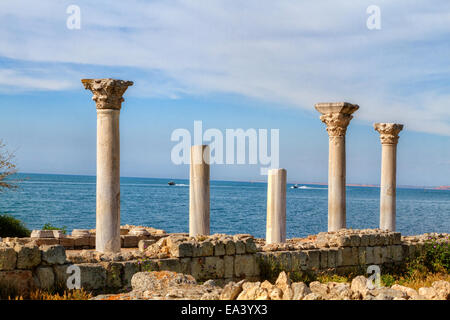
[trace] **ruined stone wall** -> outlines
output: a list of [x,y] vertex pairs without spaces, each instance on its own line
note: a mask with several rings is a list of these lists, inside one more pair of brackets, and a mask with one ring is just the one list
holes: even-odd
[[90,250],[67,250],[61,245],[38,245],[34,242],[23,244],[21,240],[4,239],[0,244],[0,290],[13,289],[22,294],[33,288],[45,289],[60,286],[64,287],[69,276],[66,271],[69,266],[76,265],[81,269],[81,286],[88,290],[108,292],[130,287],[132,277],[136,272],[165,270],[193,275],[199,281],[214,279],[225,282],[239,279],[258,280],[272,270],[292,272],[320,272],[325,271],[341,273],[357,270],[372,265],[389,266],[403,263],[409,258],[422,252],[427,235],[408,237],[401,237],[400,233],[375,230],[346,230],[333,233],[323,233],[303,239],[290,239],[284,244],[266,245],[262,239],[255,239],[249,235],[215,235],[207,237],[190,238],[186,235],[167,235],[159,240],[142,240],[139,244],[140,249],[128,250],[118,254],[103,254]]

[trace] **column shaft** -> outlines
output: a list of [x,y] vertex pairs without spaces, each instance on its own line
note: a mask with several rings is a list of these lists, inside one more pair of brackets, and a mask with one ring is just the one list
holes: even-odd
[[189,202],[189,232],[190,236],[203,235],[210,235],[210,177],[209,154],[209,146],[205,145],[197,145],[191,147],[190,168]]
[[329,139],[329,163],[328,206],[328,231],[336,231],[346,227],[346,165],[345,142],[345,136],[331,136]]
[[381,174],[380,197],[380,229],[395,231],[396,227],[396,153],[397,145],[392,145],[384,144],[382,147],[382,161]]
[[120,147],[119,120],[120,110],[110,109],[99,109],[97,112],[97,183],[96,192],[97,196],[96,201],[96,250],[102,252],[119,252],[121,247],[120,232]]
[[267,215],[266,238],[266,244],[277,243],[282,243],[286,241],[286,183],[287,173],[285,169],[273,169],[268,171],[267,207]]

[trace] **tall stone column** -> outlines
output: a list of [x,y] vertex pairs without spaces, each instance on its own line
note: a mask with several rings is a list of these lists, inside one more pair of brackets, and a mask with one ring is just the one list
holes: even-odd
[[287,171],[284,169],[271,169],[268,173],[267,209],[266,243],[266,244],[277,243],[284,243],[286,240],[286,185]]
[[404,125],[392,123],[376,123],[374,126],[375,130],[379,132],[382,146],[381,184],[380,187],[380,229],[392,231],[395,231],[396,227],[396,169],[398,136]]
[[100,252],[120,252],[121,247],[120,232],[120,152],[119,119],[121,105],[124,100],[122,96],[129,86],[133,85],[133,82],[113,79],[83,79],[82,82],[85,88],[92,91],[97,110],[97,172],[96,195],[96,250]]
[[345,102],[339,102],[337,103],[319,103],[315,105],[316,110],[323,114],[319,117],[327,126],[327,131],[329,135],[329,155],[328,200],[328,231],[336,231],[346,227],[346,160],[345,137],[347,128],[352,118],[352,114],[359,109],[358,105],[352,104]]
[[204,235],[210,235],[210,150],[208,145],[195,145],[191,147],[190,166],[189,202],[189,236]]

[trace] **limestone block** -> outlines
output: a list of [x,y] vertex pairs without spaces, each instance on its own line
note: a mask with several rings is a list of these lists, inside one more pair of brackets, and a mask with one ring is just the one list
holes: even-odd
[[138,263],[140,266],[140,271],[145,272],[155,271],[159,271],[159,260],[155,259],[149,259],[151,260],[147,260],[138,262]]
[[122,286],[122,280],[123,264],[119,262],[103,262],[105,263],[101,263],[106,272],[106,287],[111,288],[121,288]]
[[96,237],[91,235],[90,237],[89,235],[89,247],[94,248],[96,247]]
[[320,267],[320,251],[318,250],[310,250],[306,252],[308,256],[307,261],[307,269],[312,270],[310,269],[318,270]]
[[249,253],[255,253],[257,250],[257,248],[253,238],[248,238],[245,240],[246,252]]
[[0,247],[0,271],[3,271],[14,270],[16,266],[17,260],[17,256],[16,252],[13,248],[9,247]]
[[49,290],[53,288],[55,284],[55,278],[54,273],[52,267],[40,267],[36,268],[35,273],[37,280],[38,287],[45,290]]
[[51,238],[37,238],[39,239],[35,239],[34,242],[37,246],[46,245],[58,245],[59,243],[59,239]]
[[358,247],[358,264],[361,265],[366,265],[367,261],[367,249],[364,245],[364,247]]
[[[189,242],[179,242],[177,243],[176,243],[171,246],[171,250],[170,252],[172,256],[177,257],[192,257],[193,255],[193,244]],[[200,247],[199,254],[203,253],[202,252]]]
[[224,241],[225,247],[226,255],[235,255],[236,251],[236,249],[235,244],[233,240],[228,239]]
[[57,239],[60,241],[57,243],[63,246],[67,249],[73,249],[74,247],[74,239],[71,237],[68,237],[64,238]]
[[77,236],[73,236],[74,246],[75,248],[79,248],[90,247],[90,237],[88,236],[81,237]]
[[201,256],[205,257],[208,256],[213,256],[214,252],[214,249],[213,244],[209,241],[205,241],[200,243],[200,248]]
[[380,246],[375,246],[377,247],[373,247],[373,256],[374,260],[373,263],[374,264],[378,265],[382,263],[382,250]]
[[55,279],[55,286],[57,287],[66,288],[67,284],[67,281],[68,277],[72,274],[68,274],[67,272],[67,269],[69,265],[52,265]]
[[390,263],[394,260],[392,260],[391,251],[391,246],[383,246],[382,245],[381,250],[382,263]]
[[33,230],[30,237],[33,239],[40,238],[54,238],[54,235],[53,230]]
[[204,278],[218,279],[223,278],[225,273],[225,268],[224,259],[220,257],[206,257],[205,259],[204,272],[206,277]]
[[392,258],[394,262],[401,262],[403,259],[403,250],[402,245],[395,245],[391,247]]
[[360,246],[361,242],[361,238],[360,235],[356,234],[352,234],[351,236],[350,234],[350,244],[352,247],[356,247]]
[[370,242],[370,235],[368,234],[361,234],[360,237],[360,246],[365,246],[363,247],[369,246]]
[[235,257],[235,261],[234,268],[236,277],[244,278],[247,277],[251,277],[257,275],[256,272],[256,256],[254,255],[244,254],[242,255],[236,255]]
[[307,253],[303,251],[295,251],[291,252],[292,267],[292,271],[299,271],[304,270],[306,269],[307,261]]
[[327,269],[328,267],[328,250],[324,249],[321,249],[320,252],[320,269]]
[[245,254],[246,252],[246,248],[245,243],[241,240],[236,240],[235,242],[236,254]]
[[181,267],[180,260],[176,258],[171,258],[167,259],[160,259],[158,262],[159,270],[163,271],[170,271],[178,273],[182,272],[181,271]]
[[42,261],[48,264],[64,264],[66,261],[66,256],[65,249],[63,246],[59,245],[54,245],[50,246],[44,245],[39,248],[41,252],[42,256],[41,257]]
[[181,273],[186,274],[191,274],[191,264],[192,262],[190,257],[186,258],[181,258],[180,261],[180,265]]
[[74,237],[89,237],[90,235],[90,234],[89,230],[85,229],[73,229],[71,235]]
[[41,263],[41,253],[38,246],[29,244],[31,245],[17,245],[13,248],[17,253],[17,268],[20,269],[31,269]]
[[374,264],[375,262],[374,247],[367,247],[365,248],[366,252],[366,264],[369,265]]
[[234,276],[234,256],[224,256],[224,278],[233,278]]
[[336,268],[337,266],[337,257],[338,249],[336,248],[330,248],[328,251],[328,267],[331,268]]
[[276,261],[281,268],[282,270],[287,271],[289,272],[293,270],[292,256],[290,251],[281,251],[279,252],[275,252],[274,255]]
[[353,266],[358,265],[358,248],[356,247],[345,247],[338,251],[337,261],[337,265],[340,266]]
[[35,289],[35,283],[33,279],[32,271],[28,270],[16,270],[12,271],[0,271],[0,288],[6,292],[12,295],[16,294],[19,295],[26,296],[31,290]]
[[106,287],[107,274],[106,276],[106,269],[102,265],[98,264],[88,263],[83,263],[85,264],[80,264],[76,265],[80,268],[81,274],[81,287],[87,290],[94,290]]
[[339,247],[342,247],[351,246],[351,240],[350,236],[344,235],[340,235],[336,237],[336,242]]
[[157,242],[154,240],[140,240],[138,244],[138,247],[140,252],[144,252],[149,246]]
[[369,234],[369,246],[376,246],[379,240],[377,239],[380,237],[379,234]]
[[401,233],[399,232],[393,232],[393,236],[394,236],[393,240],[393,244],[396,245],[398,245],[402,243],[401,240]]
[[226,254],[226,250],[225,245],[223,242],[219,241],[214,244],[214,256],[224,256]]
[[130,235],[124,235],[120,237],[123,238],[123,247],[126,248],[134,248],[138,247],[138,241],[139,241],[137,236],[136,235],[132,235],[128,234]]

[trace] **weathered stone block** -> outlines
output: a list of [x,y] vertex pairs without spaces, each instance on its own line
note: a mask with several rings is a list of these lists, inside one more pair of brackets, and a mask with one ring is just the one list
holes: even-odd
[[90,247],[90,238],[88,237],[71,237],[73,238],[74,248],[79,248]]
[[351,236],[350,234],[350,243],[352,247],[356,247],[360,246],[361,242],[361,238],[360,235],[356,234],[352,234]]
[[304,270],[306,269],[307,259],[307,253],[306,253],[302,251],[293,251],[292,253],[291,251],[292,267],[292,271],[299,271]]
[[224,256],[226,253],[225,244],[223,242],[219,241],[214,244],[214,256]]
[[67,273],[67,270],[69,265],[52,265],[55,278],[55,285],[56,287],[65,288],[67,287],[67,280],[70,275],[70,274]]
[[370,235],[366,234],[361,234],[360,239],[360,246],[365,246],[363,247],[369,246],[370,242]]
[[[192,257],[193,255],[193,244],[189,242],[178,242],[180,243],[173,244],[171,247],[171,255],[175,257]],[[201,248],[199,253],[200,255],[201,253]]]
[[67,249],[73,249],[74,247],[74,239],[70,237],[71,238],[67,237],[68,238],[61,238],[57,239],[60,241],[58,243],[63,246]]
[[20,269],[31,269],[41,263],[41,253],[38,246],[32,245],[18,245],[14,247],[14,249],[17,253],[17,268]]
[[342,247],[351,246],[351,238],[349,236],[345,235],[340,235],[336,237],[336,242],[339,247]]
[[212,243],[209,241],[205,241],[201,243],[200,242],[200,246],[201,256],[205,257],[208,256],[213,256],[214,252],[214,248]]
[[336,268],[337,264],[337,257],[338,249],[336,248],[330,248],[328,251],[328,267],[331,268]]
[[41,252],[42,256],[41,257],[42,261],[48,264],[64,264],[66,261],[66,256],[65,249],[63,246],[59,245],[54,245],[50,246],[46,245],[39,248]]
[[148,247],[157,242],[154,240],[140,240],[138,243],[138,247],[140,252],[144,252]]
[[233,278],[234,276],[234,256],[224,256],[224,277],[227,278]]
[[345,247],[338,251],[337,265],[340,266],[353,266],[358,265],[358,248],[356,247]]
[[318,250],[311,250],[307,251],[307,253],[308,257],[307,258],[307,269],[318,270],[320,267],[320,251]]
[[321,249],[320,252],[320,269],[327,269],[328,267],[328,250],[324,249]]
[[17,260],[17,255],[16,251],[12,248],[8,247],[0,247],[0,271],[5,271],[14,270],[16,266]]
[[245,243],[241,240],[236,240],[235,243],[236,254],[245,254],[246,252],[246,248]]
[[247,277],[251,277],[256,275],[256,256],[254,255],[249,255],[245,254],[243,255],[236,255],[235,257],[235,261],[234,268],[236,277],[244,278]]
[[176,258],[171,258],[169,259],[161,259],[158,261],[159,269],[160,270],[170,271],[174,272],[181,273],[181,267],[180,260]]
[[287,251],[282,251],[278,252],[274,252],[273,254],[276,260],[276,261],[283,271],[289,272],[292,271],[293,267],[292,258],[291,252]]
[[34,242],[37,246],[48,245],[58,245],[59,243],[59,239],[51,238],[37,238],[39,239],[35,239]]
[[236,251],[235,244],[233,240],[228,239],[224,241],[225,247],[226,255],[235,255]]
[[366,264],[369,265],[370,265],[375,263],[374,248],[375,247],[367,247],[365,248],[366,252]]
[[392,247],[391,245],[391,250],[392,258],[394,262],[401,262],[403,259],[403,249],[401,245],[393,245]]
[[120,237],[124,239],[123,246],[125,248],[137,248],[138,246],[138,241],[139,241],[137,236],[135,235],[124,235]]
[[89,237],[89,247],[94,248],[96,247],[96,237],[91,235]]
[[394,232],[393,235],[393,243],[394,245],[398,245],[402,243],[401,240],[401,233],[399,232]]
[[224,259],[220,257],[206,257],[205,259],[204,272],[206,277],[212,279],[219,279],[224,277],[225,272],[225,268]]
[[123,264],[119,262],[103,262],[105,263],[101,263],[106,272],[106,287],[111,288],[121,288],[122,286],[122,280]]
[[37,280],[37,284],[40,289],[48,290],[54,288],[55,282],[55,278],[52,267],[37,267],[35,271],[36,278]]
[[382,246],[381,249],[382,263],[390,263],[394,260],[392,260],[391,251],[391,246]]
[[188,258],[182,258],[180,259],[180,263],[181,273],[186,274],[191,274],[191,266],[192,260],[189,256]]
[[80,264],[76,265],[80,268],[81,274],[81,287],[87,290],[94,290],[106,287],[106,281],[107,277],[106,270],[103,266],[99,264],[86,263],[84,264]]
[[255,253],[257,250],[257,248],[253,238],[248,238],[245,240],[246,252],[252,254],[250,253]]
[[0,271],[0,286],[1,290],[11,296],[16,295],[26,296],[29,292],[35,289],[35,283],[33,279],[32,271],[28,270],[16,270],[12,271]]
[[364,247],[358,247],[358,264],[361,265],[366,265],[367,261],[367,249],[364,245]]
[[382,250],[380,246],[377,246],[373,247],[373,257],[374,259],[373,264],[374,264],[378,265],[382,263]]
[[145,272],[155,271],[159,271],[159,260],[155,259],[148,259],[150,260],[138,261],[138,263],[140,266],[140,271]]

